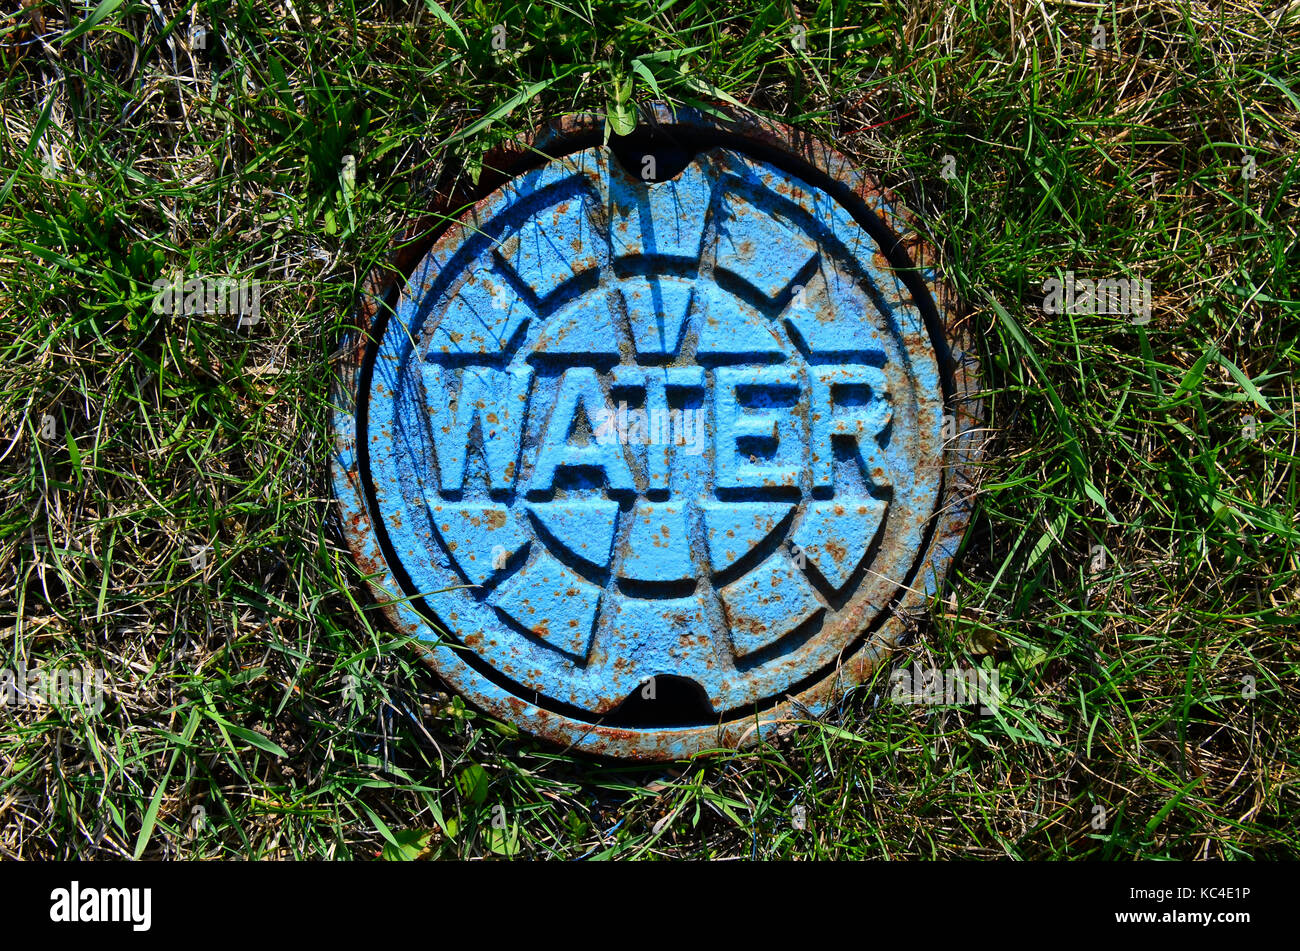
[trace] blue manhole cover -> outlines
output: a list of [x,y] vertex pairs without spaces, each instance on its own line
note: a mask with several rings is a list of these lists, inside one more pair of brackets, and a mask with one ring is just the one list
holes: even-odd
[[824,710],[838,689],[862,681],[903,630],[901,616],[937,588],[964,527],[967,499],[959,480],[975,417],[962,357],[951,352],[927,272],[914,269],[887,198],[833,153],[814,145],[793,153],[780,129],[671,116],[660,109],[653,132],[604,148],[585,119],[573,119],[539,144],[548,158],[491,193],[447,229],[391,301],[350,370],[352,402],[336,421],[340,444],[335,476],[350,541],[398,625],[428,641],[432,665],[470,700],[529,731],[581,749],[624,757],[665,758],[750,740],[777,723]]

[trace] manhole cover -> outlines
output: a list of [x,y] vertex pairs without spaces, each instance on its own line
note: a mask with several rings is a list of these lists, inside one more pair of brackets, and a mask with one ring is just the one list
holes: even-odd
[[397,625],[429,642],[431,663],[451,685],[480,707],[531,732],[582,750],[621,757],[668,758],[756,739],[777,724],[821,713],[841,689],[862,681],[942,578],[966,523],[968,498],[960,482],[977,417],[963,357],[950,351],[922,247],[901,240],[889,197],[836,154],[772,126],[720,121],[656,110],[654,126],[611,147],[600,145],[599,120],[569,119],[538,143],[544,159],[483,199],[444,232],[352,355],[335,475],[351,544]]

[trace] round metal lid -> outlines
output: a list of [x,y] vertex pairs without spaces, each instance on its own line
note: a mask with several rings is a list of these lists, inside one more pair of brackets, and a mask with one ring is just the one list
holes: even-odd
[[576,116],[551,129],[536,144],[539,162],[480,201],[448,228],[393,297],[391,315],[372,307],[369,340],[348,350],[334,477],[350,544],[395,624],[428,643],[430,663],[468,700],[525,730],[585,751],[628,758],[670,758],[757,739],[776,724],[823,711],[839,690],[864,680],[903,631],[902,616],[937,589],[963,532],[970,502],[963,475],[978,418],[968,358],[951,348],[927,250],[907,233],[886,193],[835,153],[774,126],[657,109],[652,127],[606,148],[596,120]]

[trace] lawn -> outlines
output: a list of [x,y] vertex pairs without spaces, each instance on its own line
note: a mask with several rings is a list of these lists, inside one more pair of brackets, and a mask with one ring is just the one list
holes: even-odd
[[[1300,324],[1300,5],[1186,2],[753,3],[167,2],[31,3],[0,22],[0,668],[104,670],[106,702],[0,705],[0,855],[12,858],[1189,858],[1282,858],[1300,853],[1300,536],[1296,406]],[[747,109],[821,138],[896,191],[933,243],[979,353],[990,434],[975,516],[948,588],[919,616],[898,665],[997,669],[1000,709],[892,703],[886,674],[767,745],[655,766],[598,762],[534,740],[451,696],[386,622],[343,544],[329,482],[331,382],[367,276],[420,245],[414,222],[491,176],[491,150],[565,112],[603,112],[612,132],[627,131],[648,101]],[[154,289],[179,274],[259,281],[257,317],[157,312]],[[1101,314],[1049,305],[1045,282],[1066,277],[1150,281],[1149,316]]]

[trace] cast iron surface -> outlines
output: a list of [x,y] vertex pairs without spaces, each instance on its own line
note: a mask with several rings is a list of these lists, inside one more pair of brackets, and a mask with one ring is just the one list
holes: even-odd
[[821,713],[843,689],[865,679],[903,631],[902,619],[940,585],[969,514],[968,470],[980,408],[970,396],[973,367],[944,331],[949,301],[887,194],[834,153],[778,127],[654,110],[654,132],[604,148],[594,119],[571,117],[540,138],[538,162],[460,215],[393,295],[387,318],[374,296],[363,310],[369,330],[347,349],[334,476],[350,543],[395,624],[427,641],[432,665],[469,700],[531,732],[584,751],[630,758],[671,758],[757,739],[783,721]]

